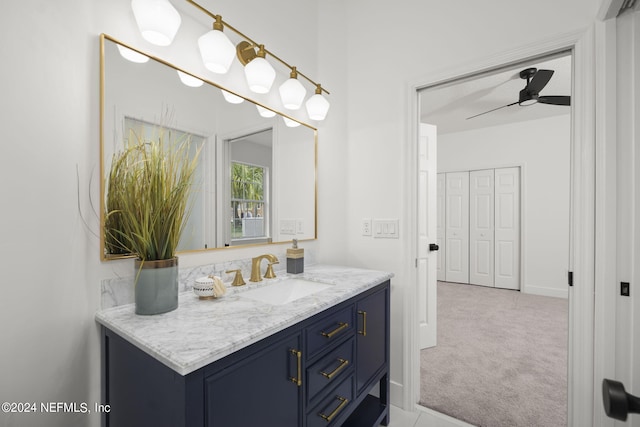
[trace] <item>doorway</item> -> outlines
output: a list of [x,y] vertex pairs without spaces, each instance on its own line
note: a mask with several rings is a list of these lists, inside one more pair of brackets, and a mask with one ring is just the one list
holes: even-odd
[[[488,77],[486,73],[468,76],[463,79],[447,82],[444,92],[458,94],[449,104],[431,110],[432,116],[421,114],[420,122],[427,120],[432,124],[438,125],[437,117],[449,114],[448,110],[464,110],[469,105],[483,105],[484,112],[475,116],[467,112],[459,131],[454,120],[444,120],[444,135],[438,134],[438,151],[444,138],[451,144],[449,156],[438,154],[438,161],[445,157],[444,170],[451,173],[458,170],[486,170],[515,164],[522,165],[523,175],[528,180],[527,192],[523,192],[522,205],[523,216],[521,238],[533,233],[532,242],[521,241],[523,249],[517,264],[523,293],[565,298],[570,297],[565,276],[569,270],[570,208],[571,157],[570,153],[571,119],[568,101],[571,90],[571,52],[567,51],[552,56],[540,57],[490,72],[492,81],[488,86],[476,84],[479,79]],[[498,92],[513,93],[513,87],[518,87],[515,93],[531,81],[531,74],[524,80],[522,71],[555,69],[561,69],[556,80],[568,79],[564,84],[547,84],[554,93],[554,99],[559,105],[537,105],[544,108],[522,108],[518,103],[500,102]],[[554,210],[541,208],[539,191],[540,187],[547,187],[549,193],[558,191],[562,196],[547,194],[548,202],[555,200],[553,207],[563,206],[555,215],[554,224],[545,226],[549,229],[540,231],[540,212]],[[565,128],[555,138],[565,145],[560,151],[544,153],[544,144],[531,139],[532,135],[545,143],[549,142],[548,131],[557,127]],[[558,236],[558,228],[561,243],[546,251],[535,241],[538,237],[543,240],[546,232]],[[554,266],[546,270],[555,272],[555,277],[541,278],[536,264],[549,266],[549,262]],[[536,151],[534,157],[527,158],[526,145]],[[475,118],[483,121],[480,125],[468,123]],[[469,250],[463,257],[469,263]],[[493,200],[484,207],[495,206]],[[466,283],[471,281],[459,279],[454,281]],[[426,95],[433,87],[424,89]],[[503,106],[498,108],[492,108],[492,104]],[[484,218],[495,218],[487,213]],[[526,205],[534,209],[527,212]],[[542,130],[545,136],[535,133]],[[550,165],[545,166],[545,160],[549,160]],[[549,185],[550,178],[556,185]],[[560,115],[558,109],[564,109]],[[438,164],[438,173],[442,170]],[[462,81],[464,85],[457,86]],[[565,116],[559,119],[555,116]]]

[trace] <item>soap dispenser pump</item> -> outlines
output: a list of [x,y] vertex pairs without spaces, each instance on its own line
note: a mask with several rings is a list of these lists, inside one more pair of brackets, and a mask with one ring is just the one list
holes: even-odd
[[287,262],[287,273],[296,274],[303,273],[304,269],[304,248],[298,248],[298,243],[297,239],[293,239],[293,244],[292,248],[288,248],[286,252]]

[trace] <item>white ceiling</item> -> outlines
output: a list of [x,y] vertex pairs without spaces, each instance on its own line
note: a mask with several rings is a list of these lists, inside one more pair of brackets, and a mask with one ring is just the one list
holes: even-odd
[[519,77],[519,71],[531,67],[554,70],[554,74],[549,82],[540,92],[540,96],[559,95],[571,95],[572,62],[570,53],[564,56],[519,64],[493,72],[443,85],[423,89],[420,94],[420,113],[422,122],[437,125],[439,134],[457,132],[521,121],[538,119],[570,113],[570,107],[537,103],[526,107],[515,105],[497,110],[471,119],[466,118],[486,111],[518,101],[519,91],[525,87],[526,81]]

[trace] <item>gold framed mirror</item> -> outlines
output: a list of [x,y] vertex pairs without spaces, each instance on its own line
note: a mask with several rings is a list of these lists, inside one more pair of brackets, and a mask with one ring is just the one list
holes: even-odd
[[[229,91],[201,76],[197,76],[162,59],[149,55],[103,33],[100,37],[100,91],[101,113],[100,123],[101,189],[100,201],[101,231],[101,260],[109,260],[133,255],[111,254],[106,248],[104,235],[106,180],[113,154],[121,150],[130,128],[139,133],[152,132],[158,125],[179,135],[184,134],[203,147],[200,155],[191,216],[178,246],[178,253],[251,245],[288,242],[293,239],[310,240],[317,238],[317,128]],[[237,104],[226,101],[224,92],[241,102]],[[260,115],[259,108],[274,115],[266,118]]]

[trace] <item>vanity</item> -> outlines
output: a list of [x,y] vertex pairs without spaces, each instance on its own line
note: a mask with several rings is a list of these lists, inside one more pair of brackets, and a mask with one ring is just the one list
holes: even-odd
[[[390,273],[344,267],[309,266],[303,274],[280,277],[232,289],[219,300],[200,300],[191,292],[181,293],[178,310],[155,316],[136,316],[132,304],[103,310],[95,316],[102,327],[103,402],[110,405],[111,411],[103,417],[103,425],[121,427],[134,426],[201,427],[374,426],[387,425],[389,418],[389,329]],[[324,284],[321,290],[300,297],[269,290],[292,285],[295,281]],[[260,294],[282,296],[269,300]]]

